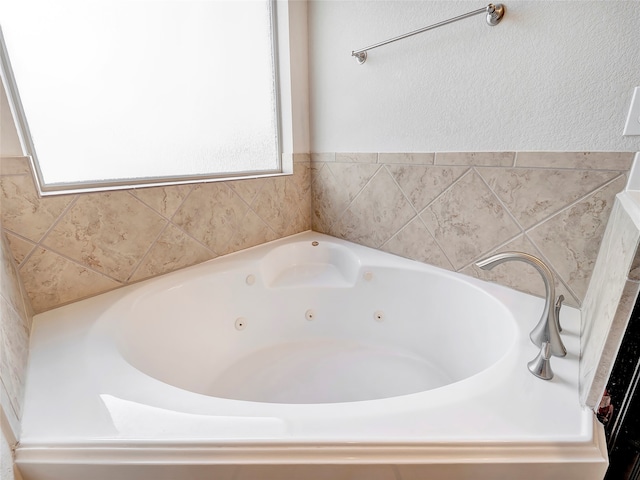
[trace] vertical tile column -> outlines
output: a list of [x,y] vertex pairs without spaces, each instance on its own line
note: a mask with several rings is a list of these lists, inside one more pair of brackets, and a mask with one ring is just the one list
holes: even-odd
[[601,246],[588,290],[583,304],[582,313],[580,373],[580,394],[581,402],[592,408],[598,405],[615,360],[618,349],[626,328],[640,288],[640,254],[637,249],[640,239],[640,207],[623,192],[617,197]]
[[545,152],[448,152],[442,153],[312,153],[312,225],[315,230],[451,270],[493,281],[537,295],[544,296],[544,286],[534,267],[509,263],[488,273],[474,266],[481,257],[507,250],[520,250],[542,258],[555,272],[557,292],[565,296],[567,305],[579,306],[584,298],[615,195],[623,189],[633,157],[633,153]]

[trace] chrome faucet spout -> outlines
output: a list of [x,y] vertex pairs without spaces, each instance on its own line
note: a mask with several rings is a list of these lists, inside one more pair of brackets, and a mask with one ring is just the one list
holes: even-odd
[[511,251],[497,254],[482,260],[476,263],[477,266],[485,270],[491,270],[496,266],[508,261],[520,261],[532,265],[541,275],[543,279],[546,293],[545,304],[542,316],[537,324],[531,332],[530,337],[532,341],[536,346],[541,347],[545,342],[549,344],[550,351],[552,355],[562,357],[566,355],[566,349],[561,339],[558,327],[557,313],[560,307],[556,309],[555,286],[553,274],[547,265],[540,259],[532,255],[522,252],[515,252]]

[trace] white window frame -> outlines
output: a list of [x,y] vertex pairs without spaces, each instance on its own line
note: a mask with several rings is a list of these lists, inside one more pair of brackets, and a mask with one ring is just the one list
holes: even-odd
[[[39,192],[42,196],[162,186],[279,176],[293,174],[293,151],[308,152],[308,99],[293,98],[293,75],[299,77],[302,67],[306,78],[306,1],[294,0],[270,0],[272,4],[271,13],[276,99],[276,126],[278,142],[278,169],[269,171],[229,173],[216,173],[188,176],[160,177],[151,177],[140,179],[111,180],[76,183],[45,184],[30,134],[27,121],[20,101],[1,30],[0,31],[0,72],[16,127],[23,154],[30,159]],[[293,53],[299,60],[304,49],[304,64],[297,67],[298,73],[292,72],[291,57]],[[304,120],[301,125],[294,126],[293,117],[300,118],[300,113],[304,113]],[[304,21],[304,27],[292,28],[291,21]],[[308,95],[307,85],[294,96]],[[290,39],[291,32],[296,38]],[[298,4],[294,9],[292,4]]]

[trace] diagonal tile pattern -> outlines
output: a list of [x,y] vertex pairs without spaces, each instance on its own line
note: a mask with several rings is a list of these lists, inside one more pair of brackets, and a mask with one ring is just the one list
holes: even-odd
[[517,235],[521,231],[514,220],[475,171],[471,171],[453,185],[450,189],[429,205],[421,215],[425,224],[454,266],[457,270],[462,268],[480,256]]
[[416,217],[385,243],[381,248],[384,251],[440,267],[449,270],[453,270],[453,267],[444,253],[419,217]]
[[580,300],[584,298],[609,216],[614,203],[615,195],[623,189],[626,183],[626,177],[620,176],[612,182],[591,194],[576,204],[554,216],[528,233],[529,237],[554,266],[559,275],[564,279]]
[[21,277],[35,313],[41,312],[54,306],[63,305],[72,301],[105,292],[121,286],[122,284],[80,264],[72,261],[50,250],[39,247],[20,268]]
[[[218,255],[229,253],[231,239],[238,228],[249,207],[229,186],[223,183],[208,183],[195,186],[189,195],[173,218],[173,223],[191,236],[205,245]],[[221,205],[225,206],[222,208],[215,208]]]
[[388,165],[387,168],[412,204],[417,211],[420,211],[426,207],[445,190],[449,187],[468,170],[468,167],[451,167],[429,166],[399,165]]
[[31,178],[28,158],[12,158],[10,162],[3,161],[0,176],[2,203],[2,228],[33,307],[37,313],[121,286],[189,266],[231,252],[310,229],[311,196],[310,192],[311,172],[309,154],[295,154],[293,175],[202,184],[144,188],[102,193],[79,194],[70,196],[39,197]]
[[529,228],[553,214],[563,207],[584,196],[585,192],[592,191],[620,175],[618,171],[577,170],[545,169],[479,168],[478,172],[484,178],[488,185],[501,200],[518,221],[522,227]]
[[120,282],[126,281],[139,261],[155,240],[168,221],[125,191],[81,195],[69,210],[45,237],[42,242],[43,246],[91,268]]
[[[489,274],[473,267],[474,262],[491,253],[513,249],[529,252],[544,259],[556,273],[558,293],[565,295],[567,304],[579,306],[584,297],[614,197],[624,186],[635,153],[577,152],[497,152],[437,152],[433,155],[379,154],[375,163],[371,157],[320,153],[312,155],[312,220],[314,229],[406,257],[493,281],[527,292],[542,295],[543,287],[535,272],[527,270],[525,265],[513,265]],[[370,157],[370,168],[384,168],[394,180],[394,184],[369,180],[352,200],[334,173],[355,164],[362,168]],[[394,208],[378,206],[380,199],[396,195],[400,191],[418,216],[411,215],[402,201]]]
[[[2,228],[31,302],[37,312],[257,244],[311,228],[411,258],[477,276],[471,265],[481,256],[506,248],[531,249],[547,260],[558,275],[558,284],[576,304],[582,301],[615,194],[623,188],[634,153],[578,152],[439,152],[433,153],[319,153],[294,155],[294,174],[289,176],[178,186],[149,188],[97,194],[81,194],[40,198],[33,185],[28,159],[19,157],[3,163],[0,175]],[[530,275],[508,269],[495,280],[526,291],[539,292]]]
[[415,212],[386,169],[380,169],[368,184],[368,188],[364,189],[354,200],[343,215],[335,222],[331,230],[334,235],[360,243],[367,246],[378,248],[384,244],[390,237],[415,216]]

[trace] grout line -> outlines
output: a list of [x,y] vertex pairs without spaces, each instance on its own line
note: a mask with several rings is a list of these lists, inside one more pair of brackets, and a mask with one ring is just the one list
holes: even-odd
[[445,189],[431,201],[422,209],[417,213],[421,216],[424,212],[449,191],[459,182],[471,172],[471,167],[467,167],[469,168],[456,179]]
[[49,234],[54,230],[57,225],[66,215],[72,208],[80,197],[76,194],[72,200],[63,210],[58,217],[54,220],[50,226],[40,238],[36,243],[35,247],[28,253],[20,264],[20,268],[25,265],[39,247],[47,250],[48,248],[44,246],[44,242]]
[[[316,192],[318,184],[321,183],[318,179],[320,178],[320,175],[324,169],[328,170],[330,176],[335,179],[332,172],[328,167],[326,162],[316,162],[316,164],[320,165],[319,168],[312,168],[310,172],[310,191],[311,197],[310,208],[310,219],[311,225],[313,228],[314,218],[315,218],[314,213],[314,199],[315,197],[314,192]],[[333,224],[326,224],[324,218],[322,218],[323,225],[319,225],[318,227],[326,227],[324,233],[328,233],[332,225]],[[311,173],[314,171],[315,169],[315,173]]]
[[[9,242],[7,234],[9,233],[14,236],[18,237],[19,239],[32,245],[31,249],[29,251],[25,256],[20,263],[16,262],[16,266],[19,271],[21,265],[23,265],[26,259],[31,256],[33,250],[38,247],[38,243],[35,242],[22,235],[4,227],[0,227],[2,232],[5,234],[8,244]],[[8,248],[12,255],[14,262],[15,258],[12,251],[8,245]]]
[[557,279],[567,290],[573,297],[579,307],[581,307],[582,303],[578,296],[574,291],[559,273],[553,263],[549,259],[542,251],[538,245],[533,241],[525,231],[524,236],[534,247],[541,258],[549,267],[552,271]]
[[[263,180],[265,181],[260,181],[260,185],[256,192],[251,199],[247,201],[240,195],[229,185],[225,182],[224,182],[231,191],[236,195],[247,205],[249,209],[253,210],[253,204],[255,201],[266,187],[267,183],[271,178],[264,178],[262,179],[254,179],[257,180]],[[275,181],[275,177],[271,177],[274,181]],[[285,178],[286,181],[286,177],[277,177],[280,178]]]
[[128,284],[133,276],[140,266],[150,253],[153,248],[156,244],[158,240],[168,227],[170,223],[163,215],[163,217],[165,220],[165,224],[158,234],[153,240],[146,251],[136,263],[133,267],[130,273],[124,282],[124,284]]
[[388,174],[391,178],[394,183],[400,191],[402,195],[403,195],[405,199],[414,211],[416,215],[418,215],[418,211],[411,200],[409,198],[395,178],[394,176],[389,170],[388,166],[383,164],[382,167],[386,170]]
[[194,190],[196,185],[201,185],[199,184],[194,184],[190,186],[189,190],[178,206],[168,219],[173,225],[173,219],[176,215],[181,209]]
[[[177,211],[182,205],[190,193],[193,188],[193,184],[187,184],[178,186],[186,186],[190,187],[187,194],[180,203],[174,212],[169,216],[165,215],[136,195],[135,196],[135,192],[142,189],[122,190],[128,193],[139,202],[152,210],[156,213],[169,220],[174,216]],[[153,188],[169,188],[167,187],[150,187]]]
[[[13,396],[9,393],[10,391],[7,387],[5,383],[5,381],[1,376],[0,378],[0,382],[8,398],[10,407],[15,418],[16,419],[21,423],[22,418],[20,417],[22,416],[17,413],[19,409],[14,405],[14,401]],[[23,384],[23,398],[24,396],[24,388],[25,386]],[[15,400],[19,402],[19,399]],[[12,431],[12,435],[13,433],[12,429],[10,429]]]
[[420,222],[421,222],[425,229],[432,238],[434,242],[440,250],[448,262],[451,267],[451,271],[456,272],[456,269],[453,263],[449,257],[445,250],[440,243],[436,238],[433,232],[430,231],[430,230],[423,220],[419,214],[418,218]]
[[[339,221],[362,194],[366,188],[370,185],[373,180],[380,172],[384,167],[381,165],[370,163],[368,165],[377,165],[377,168],[369,179],[354,196],[352,200],[348,202],[347,206],[337,215],[336,219],[330,224],[329,228],[332,228]],[[330,166],[327,167],[335,180],[336,177],[333,172],[330,168]],[[354,162],[343,162],[346,163],[356,163]]]
[[441,251],[451,266],[453,271],[455,272],[459,271],[441,244],[437,239],[435,233],[431,231],[431,230],[421,217],[425,212],[428,209],[438,200],[454,187],[455,185],[472,172],[472,168],[469,168],[456,179],[445,189],[430,202],[418,213],[418,217],[422,224],[433,239],[435,243]]
[[519,232],[519,233],[496,246],[490,248],[482,253],[476,257],[471,261],[456,271],[459,272],[474,265],[478,261],[491,253],[499,250],[515,240],[524,234],[523,232]]
[[556,217],[561,214],[572,208],[578,204],[585,200],[599,191],[607,187],[622,177],[627,176],[623,173],[607,181],[598,187],[592,190],[586,194],[577,199],[556,212],[546,217],[542,220],[525,229],[525,233],[530,232],[549,220]]
[[[88,265],[86,265],[77,260],[70,257],[62,253],[51,247],[45,246],[41,246],[42,249],[46,251],[51,252],[81,267],[99,275],[114,281],[122,286],[127,284],[123,281],[119,280],[106,273],[99,271]],[[66,303],[76,302],[76,300],[71,301]],[[57,304],[56,307],[51,308],[57,308]]]
[[175,223],[174,224],[173,220],[179,211],[180,211],[187,200],[191,195],[197,185],[203,185],[201,184],[193,184],[189,190],[189,191],[178,207],[175,210],[171,216],[168,220],[169,224],[181,231],[184,234],[199,244],[213,254],[215,257],[219,256],[215,251],[208,246]]
[[[341,214],[337,214],[333,219],[329,219],[323,218],[322,220],[326,229],[326,233],[329,233],[334,225],[338,222],[341,217]],[[322,169],[326,170],[331,178],[331,182],[335,184],[337,180],[333,172],[329,167],[328,163],[325,162]],[[346,211],[347,206],[343,212]]]
[[524,228],[510,210],[500,197],[491,187],[481,174],[480,172],[476,170],[476,167],[472,167],[472,169],[484,184],[488,188],[491,193],[498,201],[502,207],[507,213],[515,223],[518,228],[520,229],[521,233],[526,232]]

